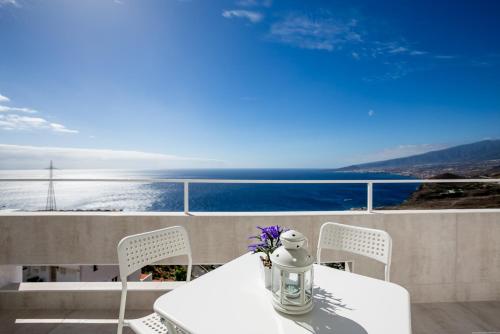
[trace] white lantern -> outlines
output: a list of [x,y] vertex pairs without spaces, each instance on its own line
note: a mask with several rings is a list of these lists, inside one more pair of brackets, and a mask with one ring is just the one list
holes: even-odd
[[272,300],[274,308],[279,311],[289,314],[303,314],[309,312],[313,307],[312,288],[313,290],[313,267],[314,259],[308,252],[305,247],[306,239],[302,233],[294,230],[289,230],[280,235],[282,246],[278,248],[271,254],[272,268],[271,282]]

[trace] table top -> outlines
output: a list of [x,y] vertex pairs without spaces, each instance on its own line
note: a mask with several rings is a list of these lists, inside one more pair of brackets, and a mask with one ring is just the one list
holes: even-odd
[[392,283],[334,269],[324,266],[314,265],[314,307],[311,312],[303,315],[287,315],[276,311],[271,304],[271,293],[264,286],[258,255],[246,254],[158,298],[154,305],[154,309],[159,315],[174,319],[191,332],[196,334],[229,333],[251,334],[266,333],[281,333],[285,334],[306,333],[386,334],[388,333],[411,334],[410,313],[410,301],[408,292],[400,286]]

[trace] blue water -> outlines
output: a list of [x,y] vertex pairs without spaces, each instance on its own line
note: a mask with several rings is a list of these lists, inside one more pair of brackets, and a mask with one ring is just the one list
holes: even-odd
[[[364,208],[367,204],[367,193],[365,184],[190,184],[190,211],[224,211],[228,212],[247,211],[312,211],[349,210],[355,208]],[[262,179],[285,180],[305,180],[376,179],[403,179],[408,177],[383,173],[348,173],[317,169],[222,169],[220,170],[183,170],[164,172],[151,172],[151,177],[187,178],[242,179],[257,180]],[[374,197],[374,207],[396,205],[402,203],[419,186],[415,184],[391,184],[383,185],[375,184],[373,193]],[[162,195],[151,207],[148,211],[183,211],[183,185],[176,185],[154,184],[155,189],[162,190],[168,187],[169,191],[160,191]]]
[[[250,211],[314,211],[345,210],[366,208],[366,184],[190,184],[190,211],[223,211],[227,212]],[[183,184],[145,183],[76,182],[54,182],[58,210],[112,210],[135,211],[183,211]],[[55,178],[141,178],[240,179],[257,180],[264,179],[289,180],[390,179],[402,179],[407,178],[398,175],[379,173],[349,173],[318,169],[224,169],[147,171],[87,170],[56,170]],[[47,191],[47,183],[0,182],[0,210],[14,210],[35,211],[44,209]],[[416,184],[374,184],[374,207],[397,205],[403,202],[419,186]],[[46,178],[47,171],[0,171],[0,178]]]

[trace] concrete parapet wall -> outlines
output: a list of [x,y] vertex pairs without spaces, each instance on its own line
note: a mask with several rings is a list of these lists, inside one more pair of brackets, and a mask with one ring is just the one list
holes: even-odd
[[[439,302],[493,300],[500,300],[500,210],[441,210],[437,211],[377,211],[373,213],[359,212],[297,213],[195,213],[188,215],[173,213],[6,213],[0,215],[0,265],[117,264],[116,246],[119,240],[127,235],[175,225],[185,226],[190,235],[194,264],[209,264],[224,263],[245,253],[249,242],[248,236],[256,233],[255,226],[280,225],[299,230],[309,238],[311,250],[315,252],[320,227],[324,222],[331,221],[386,230],[393,238],[391,281],[403,286],[410,291],[412,302]],[[341,259],[354,260],[354,272],[382,278],[384,270],[380,264],[355,256],[333,252],[324,252],[325,259],[336,260]]]

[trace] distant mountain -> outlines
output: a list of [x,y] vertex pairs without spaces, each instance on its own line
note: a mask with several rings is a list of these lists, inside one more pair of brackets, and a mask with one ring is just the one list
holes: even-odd
[[[419,174],[424,170],[431,170],[439,172],[452,171],[456,171],[457,167],[480,166],[484,161],[490,164],[499,163],[500,159],[500,140],[485,140],[479,142],[457,146],[449,148],[401,158],[354,165],[338,169],[336,171],[383,171],[400,172],[408,174]],[[438,167],[443,167],[440,171]],[[487,167],[487,163],[483,167]],[[410,171],[418,171],[415,173]]]

